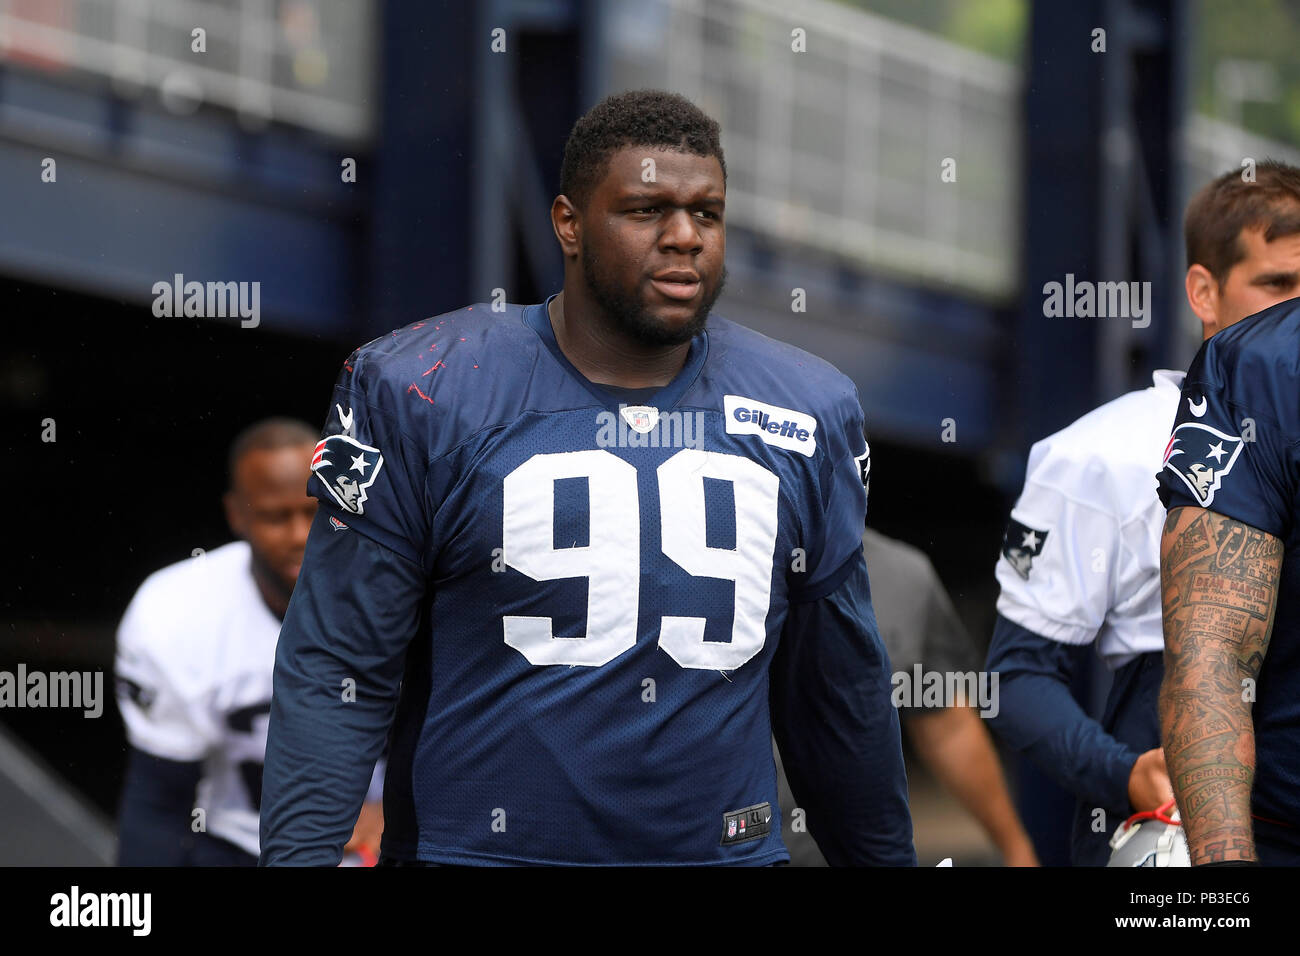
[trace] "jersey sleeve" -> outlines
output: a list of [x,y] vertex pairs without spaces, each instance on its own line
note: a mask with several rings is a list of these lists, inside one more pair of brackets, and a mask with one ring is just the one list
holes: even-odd
[[406,433],[396,411],[399,406],[381,375],[373,370],[363,370],[364,357],[355,353],[341,370],[333,392],[330,409],[312,460],[307,492],[320,500],[339,523],[375,541],[408,560],[424,566],[428,555],[430,517],[435,509],[428,496],[426,444]]
[[260,824],[262,865],[337,865],[370,787],[376,762],[383,752],[401,684],[407,647],[419,629],[428,580],[419,566],[374,540],[349,529],[335,529],[323,507],[314,518],[302,567],[277,642],[272,702],[265,759]]
[[849,573],[832,593],[816,601],[791,607],[769,675],[774,731],[795,798],[807,812],[808,825],[823,854],[832,865],[878,865],[907,866],[916,864],[898,715],[890,700],[889,660],[877,630],[864,558],[859,547],[849,562]]
[[262,865],[337,865],[368,791],[391,724],[402,680],[407,648],[419,629],[429,586],[431,491],[428,446],[411,435],[412,421],[401,419],[405,390],[386,381],[380,368],[369,367],[364,349],[343,365],[315,457],[308,489],[323,502],[313,522],[300,574],[284,619],[276,651],[272,704],[267,741],[260,822]]
[[119,866],[190,866],[194,842],[191,815],[203,766],[201,762],[178,762],[148,754],[133,746],[129,750],[127,765],[120,802],[117,862]]
[[[1288,403],[1295,408],[1295,376],[1279,368],[1276,356],[1265,357],[1230,347],[1221,349],[1213,336],[1203,344],[1185,378],[1178,411],[1158,477],[1160,498],[1167,508],[1198,507],[1210,509],[1280,538],[1288,537],[1296,500],[1297,472],[1296,436],[1277,420]],[[1291,392],[1279,401],[1278,391],[1290,384]]]
[[989,717],[996,734],[1016,751],[1025,754],[1069,792],[1095,806],[1116,809],[1128,808],[1128,779],[1139,754],[1106,732],[1100,723],[1088,716],[1069,690],[1076,671],[1086,661],[1087,649],[1050,640],[998,615],[985,667],[990,673],[1000,675],[999,710]]
[[1091,489],[1104,485],[1104,464],[1094,461],[1076,461],[1048,442],[1041,442],[1032,450],[1025,486],[1012,511],[995,571],[1000,588],[996,611],[1007,619],[1045,638],[1069,644],[1087,644],[1094,639],[1112,605],[1115,592],[1115,572],[1121,549],[1120,520],[1103,502],[1097,501]]
[[[203,759],[219,738],[219,730],[211,710],[208,695],[185,676],[183,654],[165,632],[169,626],[165,616],[160,617],[146,587],[142,587],[130,604],[118,628],[115,667],[117,698],[130,744],[144,753],[174,761],[187,762]],[[175,653],[168,654],[169,644]]]
[[792,575],[789,600],[793,603],[814,601],[834,591],[847,576],[855,556],[860,554],[866,518],[867,492],[870,469],[870,452],[865,436],[863,416],[856,388],[846,379],[846,392],[826,417],[825,450],[818,476],[818,500],[810,505],[810,519],[806,539],[808,546],[806,572]]

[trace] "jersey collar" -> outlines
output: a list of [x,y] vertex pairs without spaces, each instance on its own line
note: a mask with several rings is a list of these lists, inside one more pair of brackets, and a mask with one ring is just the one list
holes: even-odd
[[[544,303],[525,306],[523,313],[523,322],[535,331],[563,369],[599,401],[601,405],[615,412],[625,402],[582,375],[563,353],[555,338],[548,311],[550,303],[559,293],[550,294]],[[704,330],[692,340],[686,361],[674,379],[653,395],[645,404],[661,409],[669,409],[675,406],[700,373],[708,353],[708,331]]]
[[1153,385],[1157,388],[1165,387],[1167,388],[1171,387],[1181,391],[1186,372],[1180,370],[1162,369],[1158,369],[1153,372]]

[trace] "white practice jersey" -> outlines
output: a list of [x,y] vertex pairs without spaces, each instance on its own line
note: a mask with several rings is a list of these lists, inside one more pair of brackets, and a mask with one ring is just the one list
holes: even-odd
[[996,572],[1001,590],[996,609],[1003,617],[1043,637],[1069,644],[1097,643],[1097,651],[1112,671],[1141,653],[1163,649],[1159,551],[1165,511],[1155,491],[1165,449],[1177,409],[1184,372],[1160,370],[1153,373],[1154,386],[1128,393],[1090,412],[1062,430],[1036,443],[1030,452],[1025,486],[1013,510]]
[[276,646],[281,624],[264,602],[252,576],[250,546],[238,540],[195,558],[163,568],[148,577],[134,596],[118,629],[116,667],[119,703],[130,743],[139,750],[174,761],[204,761],[195,806],[204,810],[207,831],[255,855],[259,853],[259,807]]

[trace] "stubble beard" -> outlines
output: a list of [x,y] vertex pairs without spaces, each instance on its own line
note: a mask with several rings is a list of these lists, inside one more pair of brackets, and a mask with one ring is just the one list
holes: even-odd
[[638,296],[638,290],[625,289],[600,271],[598,260],[591,252],[587,244],[582,243],[581,260],[585,283],[590,297],[602,311],[608,323],[620,333],[642,345],[660,347],[680,345],[690,341],[705,328],[711,308],[723,290],[727,276],[725,264],[714,289],[705,292],[692,317],[680,327],[668,327],[649,310]]

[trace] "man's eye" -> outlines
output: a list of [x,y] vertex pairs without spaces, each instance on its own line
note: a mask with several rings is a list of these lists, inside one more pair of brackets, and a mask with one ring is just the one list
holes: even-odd
[[642,207],[633,210],[634,213],[649,213],[657,211],[657,207]]

